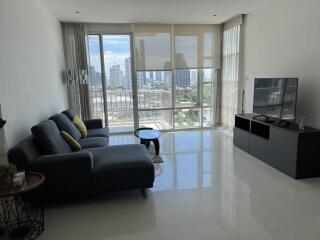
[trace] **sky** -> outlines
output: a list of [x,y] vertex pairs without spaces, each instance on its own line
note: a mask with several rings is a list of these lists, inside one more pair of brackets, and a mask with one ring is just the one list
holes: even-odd
[[[140,43],[140,39],[144,39],[145,49],[145,55],[148,60],[145,64],[149,69],[157,69],[166,63],[171,60],[171,38],[169,33],[159,33],[155,35],[145,36],[146,35],[136,36],[136,43]],[[125,58],[130,57],[130,35],[103,35],[104,60],[107,76],[109,76],[110,66],[119,64],[122,71],[125,72]],[[182,53],[189,67],[190,66],[197,66],[198,55],[197,57],[198,36],[175,36],[175,49],[176,53]],[[101,73],[100,57],[99,55],[100,51],[99,42],[99,35],[89,35],[90,65],[95,67],[96,71]],[[210,56],[212,52],[211,50],[213,38],[212,33],[205,33],[204,37],[205,39],[203,46],[204,50],[204,55]],[[137,44],[136,47],[139,48],[141,44]]]
[[[111,66],[119,64],[122,71],[124,72],[124,59],[130,56],[130,36],[126,35],[103,35],[104,60],[107,74],[109,74],[109,70]],[[89,43],[90,61],[90,65],[95,67],[96,72],[101,72],[100,62],[100,58],[99,53],[100,53],[99,40],[99,35],[89,35]]]

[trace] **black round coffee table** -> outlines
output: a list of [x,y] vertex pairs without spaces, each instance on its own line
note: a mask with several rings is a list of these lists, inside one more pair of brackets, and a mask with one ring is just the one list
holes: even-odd
[[161,136],[161,131],[150,128],[140,128],[135,131],[135,136],[139,138],[140,138],[140,143],[146,145],[147,148],[149,148],[150,144],[150,142],[153,142],[155,147],[156,155],[156,159],[160,159],[156,161],[158,162],[162,162],[162,161],[159,155],[160,151],[160,147],[159,140],[158,140]]
[[0,189],[0,198],[3,226],[5,231],[8,232],[9,239],[25,239],[32,240],[37,238],[44,230],[44,204],[43,185],[45,181],[45,176],[40,173],[26,173],[25,182],[23,186]]

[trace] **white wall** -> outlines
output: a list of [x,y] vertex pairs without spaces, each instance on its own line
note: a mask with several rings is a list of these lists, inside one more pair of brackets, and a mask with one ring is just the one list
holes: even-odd
[[252,112],[253,90],[253,82],[255,77],[299,77],[297,116],[306,115],[306,124],[320,128],[320,29],[319,25],[320,19],[320,0],[314,0],[303,1],[299,0],[275,0],[245,17],[245,22],[243,31],[244,35],[243,63],[244,67],[241,79],[244,80],[244,84],[246,92],[245,99],[245,112]]
[[8,122],[5,129],[8,144],[9,148],[31,133],[30,128],[40,121],[46,119],[52,114],[60,111],[67,107],[67,99],[65,86],[62,82],[61,72],[64,65],[63,52],[63,48],[60,23],[56,19],[42,4],[39,0],[0,0],[0,103],[2,106],[2,114],[4,119]]

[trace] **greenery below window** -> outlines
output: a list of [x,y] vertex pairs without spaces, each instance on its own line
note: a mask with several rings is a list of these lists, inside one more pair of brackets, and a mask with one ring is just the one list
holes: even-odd
[[180,110],[175,110],[175,126],[177,129],[190,128],[196,128],[200,126],[199,109],[178,109]]

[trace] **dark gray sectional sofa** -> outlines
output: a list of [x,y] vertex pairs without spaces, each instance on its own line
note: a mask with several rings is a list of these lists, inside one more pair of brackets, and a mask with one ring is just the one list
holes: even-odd
[[[52,199],[59,199],[107,191],[130,189],[144,189],[153,187],[154,177],[154,168],[152,160],[144,145],[137,144],[109,146],[109,134],[108,129],[102,127],[102,120],[98,119],[84,121],[88,131],[88,136],[82,139],[80,132],[74,125],[71,120],[74,114],[73,109],[68,109],[62,113],[54,115],[48,120],[42,122],[32,128],[32,135],[14,147],[9,152],[9,161],[16,166],[20,170],[43,172],[46,176],[46,184],[47,198]],[[81,144],[82,149],[78,151],[73,151],[60,134],[60,131],[65,131]]]

